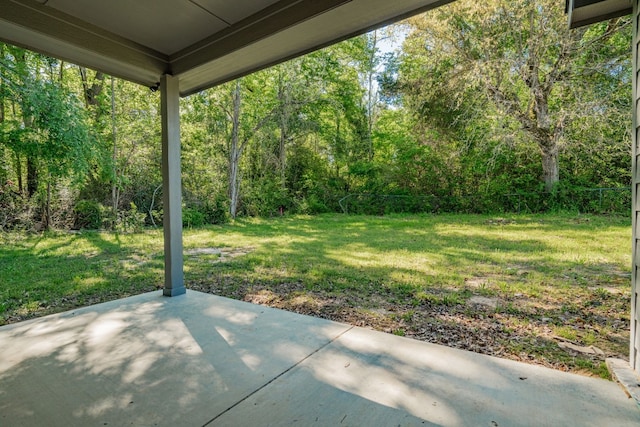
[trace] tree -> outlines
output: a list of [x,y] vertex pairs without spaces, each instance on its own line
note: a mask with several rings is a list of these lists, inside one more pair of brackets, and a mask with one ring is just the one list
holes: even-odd
[[13,47],[6,47],[7,54],[0,58],[0,77],[8,89],[7,94],[13,101],[11,118],[3,122],[1,142],[15,154],[17,182],[22,183],[22,165],[20,159],[27,158],[27,195],[32,198],[37,192],[43,179],[46,184],[46,195],[43,218],[46,227],[50,226],[51,218],[50,206],[52,185],[58,180],[64,178],[83,180],[96,154],[94,141],[84,109],[75,95],[64,87],[58,77],[62,75],[63,63]]
[[[618,19],[603,25],[569,31],[560,2],[552,0],[531,0],[520,2],[507,2],[503,0],[476,2],[462,0],[410,20],[412,30],[405,47],[406,55],[401,71],[401,86],[409,105],[427,121],[451,123],[464,127],[464,122],[490,120],[501,122],[500,128],[511,129],[509,122],[517,123],[524,137],[536,144],[541,156],[542,180],[547,191],[551,191],[560,179],[559,152],[567,143],[566,127],[592,113],[594,106],[583,104],[584,94],[593,90],[588,83],[591,76],[610,74],[628,66],[624,58],[628,57],[628,20]],[[599,108],[610,111],[605,93],[601,93]],[[494,126],[494,136],[507,140],[510,135]],[[589,63],[581,63],[580,58],[593,58]],[[493,117],[486,116],[493,111],[497,114]]]
[[[5,145],[0,142],[0,189],[6,186],[8,179],[8,169],[7,158],[6,154]],[[5,120],[5,110],[6,100],[7,96],[5,86],[6,88],[6,84],[0,73],[0,129],[3,129],[3,124]],[[4,44],[0,44],[0,62],[4,57]]]
[[[238,212],[238,205],[240,197],[241,165],[241,158],[247,146],[257,133],[273,119],[276,107],[272,106],[274,101],[265,96],[268,90],[263,81],[260,74],[255,74],[243,79],[239,79],[232,83],[231,100],[230,108],[224,107],[231,125],[228,131],[227,141],[228,171],[228,180],[230,204],[230,215],[234,219]],[[256,90],[261,90],[259,100],[255,94]]]

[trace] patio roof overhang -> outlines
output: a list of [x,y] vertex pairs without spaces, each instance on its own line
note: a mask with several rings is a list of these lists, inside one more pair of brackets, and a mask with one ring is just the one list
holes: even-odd
[[570,28],[575,28],[626,15],[632,13],[632,4],[631,0],[566,0],[565,10],[568,15]]
[[180,96],[185,96],[309,52],[397,20],[447,3],[452,0],[137,0],[0,0],[0,40],[51,56],[91,68],[150,87],[158,87],[162,75],[178,76]]

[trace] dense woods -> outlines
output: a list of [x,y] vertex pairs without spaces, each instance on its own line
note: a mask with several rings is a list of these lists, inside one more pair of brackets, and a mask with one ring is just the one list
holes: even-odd
[[[561,3],[556,0],[534,0],[519,2],[461,0],[403,23],[373,32],[181,100],[182,125],[184,220],[186,226],[223,222],[238,215],[274,216],[284,213],[317,213],[339,211],[375,214],[394,212],[495,212],[517,210],[627,211],[630,202],[631,24],[625,17],[570,32]],[[162,223],[159,93],[100,73],[0,43],[0,229],[103,228],[126,230]]]

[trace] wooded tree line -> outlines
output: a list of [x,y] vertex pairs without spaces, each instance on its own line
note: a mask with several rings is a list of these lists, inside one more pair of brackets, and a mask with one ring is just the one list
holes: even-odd
[[[187,226],[221,222],[238,215],[276,215],[283,212],[310,213],[340,211],[339,201],[349,194],[360,194],[354,211],[378,214],[394,210],[487,212],[513,209],[512,194],[530,195],[528,209],[589,209],[589,203],[577,197],[581,188],[628,187],[630,182],[631,68],[631,24],[625,17],[570,32],[560,2],[551,0],[473,2],[462,0],[384,30],[373,32],[181,100],[183,165],[184,221]],[[161,198],[159,94],[107,75],[0,43],[0,229],[62,227],[133,228],[162,221]],[[390,37],[402,41],[400,50],[388,51]]]

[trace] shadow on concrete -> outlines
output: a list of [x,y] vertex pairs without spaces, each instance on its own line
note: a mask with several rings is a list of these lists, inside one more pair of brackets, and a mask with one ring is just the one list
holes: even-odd
[[262,425],[414,425],[449,426],[476,425],[498,426],[537,425],[639,425],[640,412],[615,384],[425,343],[314,318],[191,291],[178,298],[162,298],[158,291],[0,328],[0,426],[34,426],[141,425],[145,426]]

